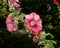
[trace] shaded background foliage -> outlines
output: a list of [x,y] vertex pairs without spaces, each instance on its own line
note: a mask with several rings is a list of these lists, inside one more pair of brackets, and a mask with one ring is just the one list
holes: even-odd
[[[53,39],[57,41],[57,45],[54,46],[57,48],[60,46],[60,36],[59,38],[60,34],[60,15],[58,10],[57,5],[54,5],[52,0],[20,0],[20,4],[22,9],[22,12],[26,14],[33,12],[35,12],[41,16],[43,23],[43,30],[46,30],[44,31],[49,32],[54,35],[55,39]],[[0,48],[2,48],[4,46],[7,48],[38,48],[37,44],[32,42],[32,38],[29,38],[28,35],[24,35],[23,36],[21,35],[17,35],[19,34],[14,35],[10,33],[6,30],[5,19],[6,21],[6,16],[8,15],[8,11],[9,11],[7,7],[9,6],[7,4],[3,4],[2,1],[3,0],[1,0],[0,5]],[[46,38],[51,39],[49,37]],[[49,8],[50,6],[50,10]],[[5,7],[5,5],[6,5],[6,6]],[[48,5],[49,5],[49,6],[48,7]],[[22,27],[21,26],[21,28],[22,28]],[[27,39],[28,39],[28,40],[27,41]]]

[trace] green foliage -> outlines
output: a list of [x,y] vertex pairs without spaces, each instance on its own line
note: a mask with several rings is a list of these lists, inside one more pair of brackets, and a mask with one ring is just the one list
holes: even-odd
[[25,14],[23,13],[21,13],[18,18],[19,18],[19,20],[23,22],[24,20]]
[[[39,41],[38,45],[39,43],[41,48],[56,48],[54,46],[54,44],[57,44],[56,41],[52,40],[49,40],[46,38],[48,35],[52,37],[50,38],[53,38],[53,35],[49,33],[45,33],[44,30],[42,33],[41,31],[40,39],[40,43]],[[44,46],[42,47],[41,46],[42,44]]]
[[4,16],[10,12],[8,12],[9,10],[8,9],[7,0],[2,0],[4,1],[0,0],[0,16]]
[[18,21],[14,21],[14,24],[17,25],[18,25]]

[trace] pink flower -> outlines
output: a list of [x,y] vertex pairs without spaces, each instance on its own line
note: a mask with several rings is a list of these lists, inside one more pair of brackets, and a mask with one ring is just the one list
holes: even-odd
[[8,0],[8,4],[10,5],[14,5],[18,3],[16,2],[19,2],[19,0]]
[[35,42],[39,42],[39,37],[38,36],[34,36],[33,41]]
[[17,7],[14,9],[18,12],[22,11],[21,10],[21,8]]
[[7,31],[8,30],[10,32],[16,31],[18,28],[18,26],[14,24],[14,21],[18,21],[19,20],[15,17],[11,18],[8,16],[6,20]]
[[10,32],[16,31],[18,28],[18,26],[16,26],[13,24],[7,24],[7,30]]
[[15,10],[19,12],[21,11],[20,5],[18,4],[15,5]]
[[53,0],[54,5],[55,4],[58,4],[59,2],[59,0]]
[[35,35],[38,35],[39,37],[41,30],[42,32],[42,21],[40,17],[40,16],[35,13],[31,13],[25,16],[25,21],[27,25],[27,26],[30,30],[31,33]]

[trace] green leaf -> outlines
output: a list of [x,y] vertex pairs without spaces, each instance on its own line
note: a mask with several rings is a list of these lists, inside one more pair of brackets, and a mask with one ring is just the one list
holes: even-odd
[[52,37],[50,38],[54,38],[54,36],[52,34],[48,33],[45,35],[48,36],[48,35]]
[[52,40],[49,41],[53,43],[53,44],[57,44],[56,41]]
[[0,4],[2,4],[2,0],[0,0]]
[[9,16],[11,18],[15,16],[15,14],[14,13],[10,13]]
[[45,39],[46,38],[46,34],[43,30],[40,35],[40,39]]
[[47,44],[43,47],[46,48],[54,48],[54,46],[49,44]]
[[18,18],[19,18],[19,20],[23,22],[23,20],[25,16],[25,14],[23,13],[21,13]]
[[16,25],[18,25],[18,21],[15,20],[14,23]]
[[52,23],[51,22],[48,26],[48,28],[52,29],[53,27]]
[[9,9],[10,11],[14,11],[15,10],[14,6],[10,6]]

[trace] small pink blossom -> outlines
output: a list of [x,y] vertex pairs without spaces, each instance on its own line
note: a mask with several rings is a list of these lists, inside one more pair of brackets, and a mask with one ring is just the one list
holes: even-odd
[[34,36],[33,39],[34,42],[39,42],[39,37],[38,36]]
[[19,12],[21,11],[20,5],[18,4],[15,5],[15,10]]
[[8,4],[10,5],[14,5],[18,3],[16,2],[19,2],[19,0],[8,0]]
[[14,9],[18,12],[22,11],[21,10],[21,8],[17,7]]
[[25,16],[25,21],[27,25],[27,26],[30,30],[31,33],[35,35],[38,35],[39,37],[41,30],[42,32],[42,21],[40,17],[40,16],[35,13],[31,13]]
[[8,30],[10,32],[16,31],[18,28],[18,26],[14,24],[14,21],[18,21],[19,20],[15,17],[11,18],[8,16],[6,20],[7,31]]

